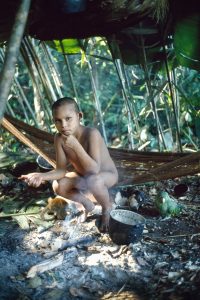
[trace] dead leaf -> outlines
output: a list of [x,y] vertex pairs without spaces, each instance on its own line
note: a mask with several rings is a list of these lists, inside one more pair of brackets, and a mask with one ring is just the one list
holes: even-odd
[[16,220],[16,221],[20,227],[21,228],[25,230],[28,230],[29,228],[29,222],[26,216],[20,215],[22,216],[14,216],[13,219]]

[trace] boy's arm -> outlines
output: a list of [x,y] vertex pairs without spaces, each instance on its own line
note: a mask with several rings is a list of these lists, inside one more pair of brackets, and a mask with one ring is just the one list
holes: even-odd
[[62,147],[61,140],[57,135],[56,135],[54,139],[54,144],[56,152],[56,169],[53,170],[45,173],[30,173],[26,175],[23,175],[19,178],[21,179],[28,183],[28,184],[32,186],[37,187],[44,181],[53,180],[57,180],[62,178],[65,176],[66,172],[67,159]]
[[67,158],[62,146],[62,140],[61,138],[57,133],[54,138],[54,144],[56,155],[56,169],[53,170],[45,173],[43,173],[44,177],[44,180],[55,180],[63,178],[65,176],[67,169],[66,170],[67,162]]
[[97,129],[91,129],[91,130],[88,136],[88,154],[83,147],[75,137],[71,135],[66,137],[65,136],[65,140],[64,144],[68,147],[73,149],[73,150],[76,154],[81,168],[84,174],[85,173],[91,173],[96,174],[100,172],[101,156],[100,149],[102,149],[101,145],[102,141],[102,137]]

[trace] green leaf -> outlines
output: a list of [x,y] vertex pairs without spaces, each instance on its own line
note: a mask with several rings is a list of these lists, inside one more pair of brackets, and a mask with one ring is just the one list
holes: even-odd
[[177,58],[180,64],[186,67],[192,68],[193,69],[200,70],[200,29],[199,31],[200,25],[200,15],[198,14],[193,14],[186,17],[182,18],[178,20],[175,26],[174,41],[174,46]]
[[[82,51],[81,42],[77,39],[62,39],[64,40],[60,40],[46,41],[47,45],[59,52],[63,53],[63,49],[65,54],[76,54],[81,52]],[[62,42],[62,46],[61,44]]]

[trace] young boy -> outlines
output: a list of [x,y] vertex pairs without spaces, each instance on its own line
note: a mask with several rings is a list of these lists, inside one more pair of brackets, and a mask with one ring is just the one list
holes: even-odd
[[[53,186],[54,192],[61,196],[82,204],[85,208],[86,212],[91,212],[94,208],[94,203],[87,198],[87,192],[91,193],[102,207],[102,217],[100,230],[106,232],[108,228],[110,213],[112,206],[112,202],[110,201],[108,189],[118,182],[118,172],[100,133],[97,129],[84,126],[80,124],[80,119],[82,118],[82,114],[79,110],[77,103],[71,98],[65,97],[58,100],[53,104],[52,109],[53,118],[58,132],[55,136],[54,142],[56,153],[56,169],[46,173],[31,173],[27,175],[22,175],[21,179],[25,180],[30,186],[38,187],[44,181],[53,180]],[[76,172],[71,172],[67,171],[66,166],[70,162]]]

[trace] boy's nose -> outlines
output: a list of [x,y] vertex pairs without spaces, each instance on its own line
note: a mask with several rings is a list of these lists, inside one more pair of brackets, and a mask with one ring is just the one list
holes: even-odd
[[63,129],[64,128],[67,127],[67,122],[65,121],[63,121],[61,125]]

